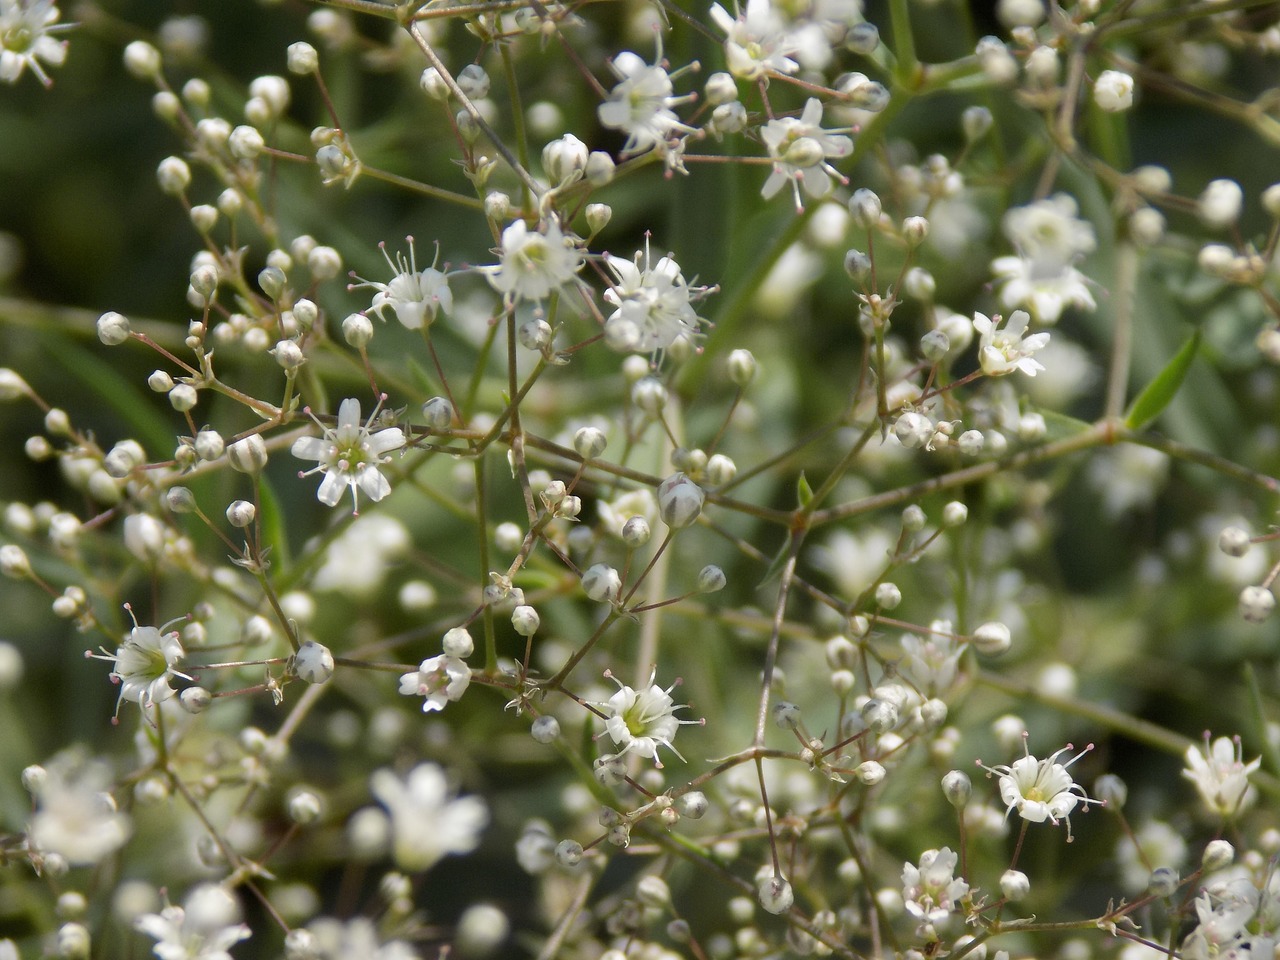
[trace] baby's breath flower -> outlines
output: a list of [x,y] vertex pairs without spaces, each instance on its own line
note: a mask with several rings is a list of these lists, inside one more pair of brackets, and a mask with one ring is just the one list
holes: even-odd
[[604,712],[606,732],[619,748],[618,757],[627,754],[653,759],[657,768],[662,766],[657,752],[659,747],[666,747],[683,760],[672,741],[681,724],[700,723],[696,720],[683,720],[675,717],[673,713],[687,705],[675,704],[670,695],[676,684],[663,690],[654,683],[656,668],[651,675],[646,689],[637,690],[623,683],[607,671],[605,675],[619,685],[619,690],[607,701],[599,705]]
[[843,182],[848,180],[828,161],[849,156],[854,148],[852,138],[821,128],[823,109],[821,100],[809,98],[800,117],[782,117],[767,121],[761,132],[761,137],[773,161],[773,170],[760,191],[765,200],[770,199],[790,181],[797,211],[803,208],[800,193],[801,185],[807,195],[814,198],[824,197],[832,190],[834,179]]
[[979,360],[983,372],[990,376],[1002,376],[1018,370],[1032,377],[1039,371],[1044,370],[1044,366],[1032,358],[1032,354],[1045,346],[1049,340],[1049,332],[1042,332],[1025,337],[1030,318],[1025,311],[1017,310],[1011,315],[1003,328],[999,327],[1000,317],[992,319],[976,312],[973,321],[974,330],[980,335]]
[[406,238],[410,253],[407,262],[402,253],[397,253],[394,260],[388,253],[384,241],[379,247],[393,273],[392,279],[386,283],[371,281],[358,277],[359,283],[350,285],[348,289],[374,288],[376,292],[369,310],[385,322],[384,310],[390,308],[402,325],[408,329],[421,329],[430,325],[442,309],[449,314],[453,308],[453,299],[446,274],[435,267],[439,257],[438,246],[435,263],[421,271],[417,270],[414,240],[411,236]]
[[502,233],[499,264],[479,268],[493,286],[509,302],[524,300],[543,301],[554,291],[573,280],[584,261],[584,253],[574,239],[564,233],[557,219],[551,217],[537,230],[531,230],[523,219],[516,219]]
[[1073,748],[1069,743],[1042,761],[1027,752],[1026,734],[1023,740],[1024,756],[1010,765],[986,766],[979,760],[978,765],[990,775],[998,775],[1001,799],[1007,806],[1006,816],[1016,810],[1020,817],[1031,822],[1043,822],[1047,820],[1056,826],[1060,819],[1066,823],[1068,843],[1072,839],[1069,814],[1081,803],[1086,809],[1089,804],[1103,802],[1087,796],[1083,787],[1073,781],[1066,769],[1091,750],[1092,743],[1065,763],[1057,763],[1057,757]]
[[404,781],[388,769],[377,770],[372,776],[370,783],[372,793],[391,815],[394,860],[401,869],[417,872],[428,869],[446,855],[467,853],[475,849],[489,817],[486,805],[479,797],[451,798],[444,771],[434,764],[424,763],[412,769]]
[[317,492],[317,499],[328,506],[336,506],[345,488],[350,487],[354,502],[353,511],[358,512],[358,492],[362,490],[372,501],[380,501],[391,492],[390,484],[377,467],[389,461],[385,454],[405,446],[405,436],[399,428],[389,427],[373,432],[372,426],[381,405],[381,400],[366,423],[360,424],[360,402],[354,398],[347,398],[340,404],[336,427],[327,427],[317,421],[323,432],[323,437],[302,437],[294,442],[291,451],[296,458],[319,461],[317,466],[298,474],[301,478],[323,470],[324,477]]
[[1100,74],[1094,84],[1093,91],[1094,100],[1098,107],[1107,112],[1121,112],[1130,108],[1133,103],[1134,80],[1130,75],[1116,70],[1106,70]]
[[923,851],[917,865],[904,862],[902,876],[904,908],[923,925],[939,924],[958,908],[959,902],[969,893],[969,885],[961,878],[953,877],[958,861],[958,855],[947,847]]
[[52,80],[44,69],[45,65],[58,68],[65,61],[67,42],[56,40],[53,35],[69,27],[57,23],[61,14],[53,0],[0,0],[0,81],[13,84],[19,80],[24,70],[29,69],[46,88],[52,86]]
[[[138,703],[144,710],[173,696],[170,680],[176,676],[190,681],[192,678],[176,670],[175,666],[185,656],[178,631],[161,632],[177,621],[171,621],[161,627],[139,626],[135,618],[134,627],[113,656],[103,649],[101,654],[86,653],[87,657],[108,661],[115,664],[109,679],[120,687],[114,720],[118,720],[119,705],[125,701]],[[133,609],[126,607],[132,619]]]
[[1220,737],[1210,743],[1210,735],[1205,731],[1203,747],[1189,746],[1184,754],[1186,765],[1182,775],[1194,783],[1203,801],[1210,812],[1226,818],[1235,816],[1252,802],[1254,791],[1248,781],[1248,776],[1260,767],[1260,757],[1244,764],[1240,737]]
[[718,3],[712,5],[710,13],[715,24],[726,34],[725,51],[728,68],[733,75],[751,81],[759,80],[772,72],[784,75],[794,73],[800,65],[789,55],[795,52],[795,42],[787,32],[782,17],[773,9],[769,0],[747,0],[745,11],[733,17]]
[[679,337],[696,337],[705,322],[697,314],[691,303],[712,292],[706,287],[689,286],[672,255],[663,256],[655,263],[651,262],[648,235],[643,249],[630,261],[606,254],[606,262],[617,278],[617,284],[605,290],[603,298],[617,309],[606,321],[604,329],[606,343],[612,348],[624,352],[650,353],[666,349]]
[[674,97],[671,76],[661,63],[662,55],[659,47],[657,64],[649,65],[638,55],[629,51],[622,52],[608,64],[620,82],[610,92],[608,98],[598,106],[597,113],[602,126],[624,132],[628,136],[621,153],[622,158],[637,155],[657,146],[661,146],[674,136],[693,134],[695,129],[680,122],[671,108],[689,100],[690,96]]
[[209,883],[194,888],[188,895],[182,907],[167,906],[158,914],[144,914],[133,923],[136,929],[157,941],[153,949],[156,956],[169,960],[219,960],[229,957],[228,949],[251,935],[249,927],[239,922],[240,910],[236,899],[220,885]]
[[403,695],[424,696],[423,713],[442,710],[448,702],[460,700],[471,682],[471,671],[465,662],[456,657],[443,654],[422,661],[417,670],[401,675],[399,692]]

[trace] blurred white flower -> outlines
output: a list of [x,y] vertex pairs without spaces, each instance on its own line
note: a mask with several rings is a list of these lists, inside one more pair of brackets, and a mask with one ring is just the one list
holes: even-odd
[[73,865],[93,865],[122,847],[131,834],[130,818],[118,810],[109,790],[112,780],[110,768],[105,762],[90,760],[78,751],[66,751],[44,766],[44,781],[34,790],[36,807],[28,828],[29,841],[41,854],[57,854]]
[[356,599],[366,599],[372,596],[383,583],[392,564],[406,554],[411,544],[410,533],[400,520],[382,513],[373,513],[360,516],[327,546],[323,562],[316,573],[313,583],[315,589],[339,591]]
[[403,780],[390,770],[381,769],[373,773],[370,781],[372,793],[391,815],[394,859],[400,868],[414,872],[427,870],[446,855],[467,853],[475,849],[489,818],[487,807],[479,797],[451,798],[444,771],[436,764],[424,763],[413,768]]
[[228,948],[250,936],[250,928],[239,921],[240,911],[236,899],[220,885],[209,883],[195,887],[188,895],[182,907],[167,906],[158,914],[144,914],[133,922],[136,929],[157,941],[153,948],[154,955],[162,960],[232,960]]
[[1248,782],[1249,775],[1259,768],[1261,757],[1244,764],[1240,738],[1219,737],[1211,742],[1206,730],[1203,747],[1189,746],[1185,754],[1186,768],[1181,773],[1194,783],[1209,811],[1223,817],[1233,817],[1252,803],[1256,792]]
[[355,917],[345,922],[329,917],[322,917],[309,923],[305,929],[314,936],[315,960],[410,960],[420,960],[420,954],[403,940],[391,940],[383,942],[373,921],[366,917]]
[[54,33],[67,29],[72,25],[58,25],[61,14],[53,0],[0,0],[0,81],[12,84],[18,81],[25,69],[30,69],[45,87],[52,86],[52,81],[43,66],[59,67],[65,62],[67,42],[54,39]]
[[1096,248],[1096,239],[1092,226],[1080,218],[1075,200],[1065,193],[1009,210],[1001,221],[1003,229],[1017,255],[997,257],[992,263],[992,270],[1001,285],[999,296],[1004,309],[1021,307],[1031,312],[1040,323],[1054,324],[1068,305],[1092,311],[1096,305],[1086,279],[1074,266],[1079,259]]

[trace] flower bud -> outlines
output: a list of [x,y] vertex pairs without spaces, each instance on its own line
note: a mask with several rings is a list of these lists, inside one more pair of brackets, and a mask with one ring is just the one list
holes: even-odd
[[1009,628],[1003,623],[996,621],[992,621],[980,625],[974,632],[971,639],[973,646],[981,653],[991,656],[999,655],[1007,651],[1011,646],[1011,634]]
[[234,527],[243,529],[251,525],[256,518],[256,508],[253,503],[243,500],[234,500],[228,506],[225,512],[228,522]]
[[543,148],[542,155],[543,168],[549,179],[555,184],[563,186],[575,182],[583,176],[588,160],[589,151],[584,143],[572,134],[566,134],[560,138],[552,141]]
[[683,473],[676,473],[662,482],[658,488],[658,504],[660,517],[673,530],[684,528],[695,522],[702,511],[705,495],[700,487]]
[[874,698],[870,698],[862,706],[860,714],[869,729],[878,734],[889,732],[896,726],[899,720],[899,714],[897,706],[889,700]]
[[902,597],[900,588],[892,582],[883,582],[877,585],[875,592],[875,599],[878,606],[885,610],[893,610],[901,603]]
[[283,270],[275,266],[268,266],[259,272],[257,279],[259,287],[263,290],[272,301],[278,300],[284,289],[287,279]]
[[427,67],[421,74],[419,84],[424,93],[431,99],[443,103],[449,99],[450,91],[442,76],[435,67]]
[[260,156],[266,145],[264,137],[257,128],[249,125],[237,125],[232,131],[228,139],[228,149],[232,156],[241,160],[253,160]]
[[0,574],[15,580],[22,580],[31,577],[32,570],[28,556],[22,548],[13,544],[0,545]]
[[1179,882],[1179,874],[1173,867],[1161,866],[1152,871],[1148,881],[1148,891],[1154,896],[1164,898],[1172,896],[1177,890]]
[[178,383],[168,392],[168,399],[173,409],[179,412],[185,412],[194,408],[198,401],[198,392],[195,387],[184,383]]
[[[12,401],[24,396],[31,396],[31,389],[24,379],[15,371],[10,368],[0,368],[0,401]],[[126,339],[127,337],[127,321],[126,323]]]
[[113,311],[101,315],[98,319],[96,325],[98,338],[104,345],[113,346],[121,344],[129,339],[130,331],[129,321],[122,315]]
[[585,211],[586,218],[590,231],[594,235],[604,229],[612,219],[612,207],[607,204],[597,202],[588,205]]
[[704,85],[704,93],[705,101],[713,107],[736,100],[738,96],[738,90],[736,82],[731,74],[724,72],[717,72],[710,75]]
[[[902,235],[910,246],[917,246],[927,238],[929,230],[929,221],[923,216],[913,216],[905,218],[902,224]],[[928,298],[913,294],[918,299],[926,299]],[[932,285],[928,296],[932,296]]]
[[1206,873],[1212,873],[1223,869],[1231,864],[1234,860],[1235,852],[1233,845],[1228,841],[1221,839],[1215,839],[1207,844],[1202,855],[1202,864]]
[[1269,589],[1256,585],[1245,586],[1239,596],[1238,606],[1241,617],[1246,621],[1252,623],[1260,623],[1268,619],[1274,610],[1276,603],[1275,597]]
[[211,232],[216,225],[219,214],[217,207],[207,204],[199,204],[192,207],[189,213],[190,221],[199,234],[206,235]]
[[1243,191],[1239,184],[1229,179],[1216,179],[1207,184],[1197,201],[1197,211],[1202,221],[1211,228],[1223,229],[1232,225],[1239,219],[1243,201]]
[[666,405],[668,398],[667,389],[663,383],[655,377],[646,376],[636,382],[632,388],[631,395],[632,402],[640,409],[651,416],[656,416]]
[[874,191],[866,188],[860,188],[853,193],[848,203],[848,209],[854,220],[858,225],[868,229],[878,225],[882,212],[882,207],[880,199]]
[[286,52],[287,67],[290,72],[299,75],[304,75],[316,72],[318,68],[318,53],[315,47],[303,40],[289,45]]
[[634,549],[644,545],[649,541],[651,534],[650,526],[647,520],[641,516],[632,516],[625,521],[622,528],[622,539],[629,548]]
[[944,507],[942,515],[942,523],[944,527],[953,528],[964,524],[968,517],[968,506],[961,501],[950,501]]
[[1248,533],[1239,527],[1229,526],[1221,532],[1218,543],[1220,550],[1228,556],[1237,557],[1243,557],[1248,551],[1250,547],[1250,538]]
[[332,677],[335,669],[335,660],[329,648],[315,641],[307,640],[302,643],[293,658],[292,671],[295,676],[309,684],[323,684]]
[[442,649],[446,656],[465,660],[474,653],[474,641],[468,630],[464,627],[454,627],[447,631],[442,639]]
[[622,587],[621,578],[617,570],[606,564],[600,563],[590,567],[583,573],[581,581],[583,589],[589,599],[599,602],[616,602],[620,596]]
[[571,867],[578,865],[583,860],[584,852],[582,845],[574,840],[567,839],[559,842],[555,849],[555,858],[562,866]]
[[227,448],[227,456],[229,464],[233,469],[243,473],[251,474],[259,472],[266,466],[268,459],[268,454],[264,440],[260,434],[251,434],[232,444]]
[[161,190],[167,194],[176,196],[184,193],[191,182],[191,174],[190,169],[186,162],[178,157],[170,156],[161,161],[157,168],[157,180]]
[[757,371],[757,361],[752,352],[746,349],[734,349],[727,358],[726,367],[730,381],[738,387],[744,387],[754,379]]
[[1014,869],[1008,869],[1002,874],[999,882],[1002,895],[1009,901],[1016,902],[1025,898],[1030,893],[1030,882],[1028,876],[1021,871]]
[[546,352],[551,345],[553,337],[553,331],[549,323],[541,317],[532,317],[520,324],[517,331],[517,336],[520,343],[525,349],[536,352]]
[[128,72],[138,80],[153,80],[159,75],[162,68],[162,62],[159,50],[148,42],[138,40],[130,43],[124,48],[123,61]]
[[886,769],[880,762],[869,760],[858,765],[854,770],[854,775],[863,785],[873,786],[881,782],[886,775]]
[[972,794],[972,781],[968,774],[959,770],[951,770],[942,777],[941,783],[943,792],[947,800],[955,809],[962,810],[967,805]]
[[[613,180],[616,172],[616,165],[611,155],[603,151],[594,151],[589,154],[585,168],[585,177],[592,186],[598,188],[605,186]],[[604,204],[594,204],[587,207],[588,222],[591,223],[591,206],[605,207],[611,217],[611,209]]]
[[576,431],[573,440],[573,445],[576,452],[585,459],[590,459],[598,457],[603,453],[607,445],[607,439],[604,433],[597,428],[588,426],[580,428]]
[[526,637],[532,637],[540,627],[540,616],[534,607],[527,605],[520,605],[515,607],[512,613],[511,622],[517,634]]
[[198,714],[204,711],[211,703],[213,698],[211,692],[201,686],[194,686],[183,689],[179,695],[179,703],[188,713]]
[[791,884],[785,879],[770,873],[760,880],[757,887],[758,898],[761,905],[767,912],[777,915],[783,914],[790,910],[794,902],[794,894]]
[[533,721],[530,731],[531,735],[536,742],[543,744],[549,744],[555,741],[560,735],[560,724],[554,716],[544,714]]
[[918,504],[912,504],[903,509],[901,518],[903,529],[908,532],[912,533],[919,532],[926,524],[927,518],[923,509]]
[[433,397],[424,403],[422,409],[424,421],[428,428],[435,431],[442,431],[447,430],[452,426],[454,415],[452,404],[443,397]]
[[473,100],[482,99],[488,95],[490,88],[490,79],[484,68],[478,64],[473,63],[467,65],[460,70],[456,77],[458,85],[466,96]]
[[321,815],[323,808],[323,804],[320,796],[311,790],[303,788],[296,788],[290,792],[287,801],[287,811],[291,820],[298,825],[307,825],[315,822]]

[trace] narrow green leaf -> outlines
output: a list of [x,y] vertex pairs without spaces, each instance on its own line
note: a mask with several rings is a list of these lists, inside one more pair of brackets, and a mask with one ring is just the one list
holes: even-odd
[[1163,370],[1148,384],[1134,400],[1125,418],[1126,425],[1132,429],[1141,428],[1159,415],[1171,401],[1180,387],[1197,352],[1201,334],[1197,331],[1182,347]]
[[1050,442],[1078,435],[1092,429],[1092,425],[1085,421],[1051,410],[1038,410],[1046,423],[1047,431],[1044,439]]
[[284,524],[280,502],[265,474],[259,474],[259,491],[258,520],[260,527],[261,545],[264,550],[270,550],[268,557],[274,566],[282,572],[287,571],[289,567],[288,545],[284,532]]
[[797,481],[797,497],[799,506],[803,509],[808,507],[812,503],[813,497],[813,491],[807,480],[808,479],[802,471]]

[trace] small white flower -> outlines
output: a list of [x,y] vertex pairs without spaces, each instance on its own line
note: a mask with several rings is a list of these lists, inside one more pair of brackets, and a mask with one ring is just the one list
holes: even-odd
[[617,277],[617,284],[604,291],[604,299],[617,308],[606,321],[604,329],[606,344],[621,352],[650,353],[667,348],[681,336],[695,337],[704,322],[697,314],[691,303],[710,292],[706,287],[692,287],[687,284],[677,263],[670,255],[660,258],[655,264],[651,262],[648,236],[644,248],[631,262],[606,254],[605,261]]
[[232,960],[228,948],[250,936],[250,929],[239,921],[239,907],[233,896],[218,884],[199,885],[188,894],[183,907],[167,906],[158,914],[144,914],[133,923],[136,929],[157,941],[153,948],[154,955],[162,960]]
[[820,198],[831,192],[833,178],[843,183],[848,181],[828,161],[849,156],[854,148],[852,138],[821,128],[823,105],[815,98],[809,98],[800,117],[782,117],[768,121],[760,133],[773,162],[773,170],[762,188],[762,196],[767,200],[777,194],[787,182],[791,183],[797,210],[802,210],[800,187],[811,197]]
[[478,797],[451,798],[443,769],[436,765],[425,762],[412,769],[404,781],[388,769],[374,771],[370,781],[372,793],[391,815],[394,859],[400,868],[414,872],[427,870],[446,855],[467,853],[475,849],[489,818],[485,803]]
[[345,488],[350,487],[353,498],[353,512],[358,512],[358,492],[362,490],[369,499],[378,502],[391,492],[390,482],[378,471],[378,466],[389,461],[385,454],[405,446],[405,436],[399,428],[391,427],[371,433],[371,426],[378,413],[377,406],[366,423],[360,423],[360,401],[354,398],[346,398],[340,404],[336,427],[326,427],[317,421],[323,431],[323,437],[302,437],[294,442],[291,451],[296,458],[319,461],[317,466],[298,473],[301,478],[323,470],[324,477],[317,491],[317,499],[328,506],[336,506]]
[[962,879],[953,876],[959,857],[947,846],[940,850],[930,849],[921,854],[918,866],[904,862],[902,877],[904,908],[923,925],[941,924],[956,909],[969,890],[969,885]]
[[1000,298],[1004,308],[1022,307],[1030,311],[1042,323],[1055,323],[1068,305],[1092,311],[1096,305],[1085,278],[1074,266],[1079,259],[1096,248],[1096,239],[1092,226],[1078,217],[1076,200],[1065,194],[1057,195],[1009,210],[1002,219],[1002,229],[1017,253],[993,260],[992,269],[1001,285]]
[[422,661],[417,671],[401,675],[399,692],[403,695],[424,696],[423,712],[441,711],[448,702],[461,699],[471,680],[471,670],[460,658],[445,655],[439,655]]
[[619,749],[615,757],[629,753],[654,760],[657,767],[662,767],[657,751],[659,747],[666,747],[683,760],[672,741],[681,724],[700,723],[696,720],[680,720],[673,713],[687,705],[673,703],[670,693],[675,684],[663,690],[654,683],[656,668],[651,674],[648,687],[639,691],[624,684],[606,670],[605,676],[617,683],[620,689],[607,701],[599,705],[606,713],[606,732]]
[[521,300],[544,300],[554,291],[573,280],[584,261],[584,253],[572,238],[565,235],[556,219],[551,217],[540,230],[530,230],[524,220],[516,219],[502,233],[499,264],[480,268],[494,288],[510,302]]
[[421,271],[417,270],[414,237],[406,237],[410,254],[407,263],[402,253],[397,253],[394,260],[387,252],[385,242],[378,244],[394,275],[387,284],[358,278],[361,283],[349,285],[348,289],[372,288],[378,291],[373,298],[370,311],[385,321],[384,311],[389,307],[402,325],[408,329],[420,329],[430,325],[441,310],[450,313],[453,307],[453,299],[446,274],[433,265]]
[[1254,792],[1247,777],[1260,767],[1260,757],[1248,763],[1243,762],[1242,745],[1239,738],[1220,737],[1211,742],[1206,731],[1203,747],[1190,746],[1185,753],[1186,768],[1181,773],[1194,783],[1210,812],[1226,817],[1234,816],[1252,802]]
[[[120,704],[127,701],[138,703],[144,710],[171,698],[175,692],[170,685],[171,678],[193,679],[173,668],[185,655],[177,631],[164,632],[174,621],[159,627],[137,625],[135,618],[135,625],[113,656],[103,649],[101,654],[86,653],[87,657],[108,661],[115,664],[109,679],[120,686],[115,715],[112,722],[117,722]],[[132,609],[126,606],[132,618]]]
[[32,845],[42,853],[63,856],[70,865],[94,865],[122,847],[131,835],[131,825],[128,816],[119,811],[110,793],[111,771],[105,762],[89,760],[77,751],[67,751],[44,766],[45,778],[35,793],[36,808],[29,825],[28,834]]
[[799,65],[789,54],[796,52],[795,40],[788,33],[783,18],[773,9],[769,0],[747,0],[745,12],[733,17],[718,3],[712,5],[710,13],[717,26],[726,34],[725,46],[726,60],[730,73],[753,82],[772,73],[787,75],[795,72]]
[[[1016,810],[1023,819],[1039,823],[1047,820],[1056,826],[1060,819],[1066,823],[1068,843],[1072,839],[1069,815],[1077,806],[1102,802],[1088,797],[1082,787],[1074,782],[1067,768],[1091,750],[1092,743],[1065,763],[1056,762],[1059,755],[1074,748],[1068,744],[1041,761],[1028,752],[1011,765],[986,766],[979,760],[977,764],[991,775],[997,775],[1001,798],[1007,807],[1006,816]],[[1024,733],[1024,752],[1028,749]]]
[[627,139],[621,152],[622,157],[638,155],[675,137],[695,133],[695,128],[681,123],[671,108],[689,100],[690,96],[674,96],[671,76],[663,65],[660,46],[656,64],[650,65],[632,51],[623,51],[609,63],[610,68],[620,81],[610,92],[608,98],[598,106],[597,113],[602,126],[626,133]]
[[1032,358],[1032,354],[1046,345],[1049,340],[1049,333],[1043,332],[1024,337],[1030,318],[1026,311],[1017,310],[1011,315],[1003,328],[999,327],[1000,320],[998,316],[993,319],[979,313],[974,314],[973,327],[980,337],[979,348],[979,360],[982,371],[989,376],[1000,376],[1019,371],[1031,376],[1046,368]]
[[57,25],[61,15],[53,0],[0,0],[0,80],[12,84],[18,81],[25,69],[29,68],[46,88],[52,85],[52,81],[43,66],[59,67],[65,62],[67,43],[55,39],[52,34],[68,29],[71,25]]

